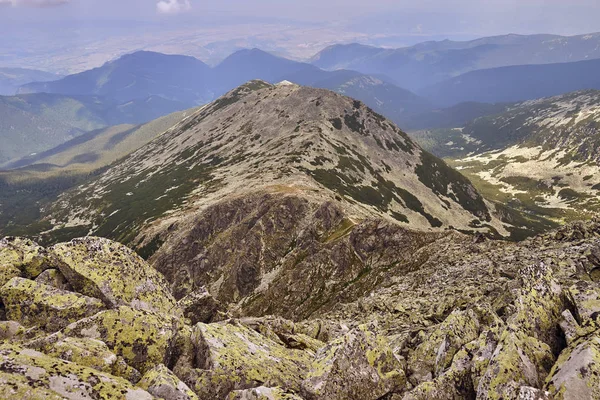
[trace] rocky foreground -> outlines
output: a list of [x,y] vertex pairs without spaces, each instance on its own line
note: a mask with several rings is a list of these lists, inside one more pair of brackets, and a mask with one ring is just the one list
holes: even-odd
[[373,283],[373,290],[357,300],[342,301],[294,321],[277,316],[248,316],[222,298],[215,299],[205,287],[197,287],[177,301],[170,282],[129,248],[106,239],[89,237],[44,248],[27,239],[7,238],[0,240],[0,398],[29,399],[304,399],[401,400],[427,399],[600,399],[600,221],[575,224],[518,244],[486,240],[455,233],[442,237],[426,255],[415,251],[411,269]]

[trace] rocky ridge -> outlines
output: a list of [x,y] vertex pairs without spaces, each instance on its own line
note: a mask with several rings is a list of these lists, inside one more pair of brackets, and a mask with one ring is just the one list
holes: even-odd
[[414,250],[408,244],[403,251],[411,254],[412,263],[386,277],[381,270],[368,292],[351,299],[336,299],[306,315],[289,314],[277,307],[246,314],[234,299],[214,299],[210,287],[177,301],[169,289],[168,280],[128,248],[106,239],[86,237],[45,249],[26,239],[8,238],[0,240],[0,267],[2,271],[0,338],[0,397],[47,399],[115,398],[130,399],[362,399],[595,399],[599,397],[600,320],[600,220],[570,225],[520,243],[492,241],[456,233],[439,233]]

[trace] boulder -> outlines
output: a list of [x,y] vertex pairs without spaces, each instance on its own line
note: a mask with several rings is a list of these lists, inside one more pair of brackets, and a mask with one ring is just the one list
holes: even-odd
[[446,372],[432,381],[422,383],[413,390],[405,395],[401,400],[443,400],[466,399],[473,398],[475,393],[470,374],[472,360],[468,352],[464,350],[460,350],[455,356],[452,365]]
[[477,389],[477,400],[489,400],[512,399],[517,398],[522,386],[541,387],[554,362],[554,357],[551,349],[548,345],[533,337],[529,336],[519,331],[515,332],[509,327],[503,333],[491,359],[485,374],[480,380]]
[[386,338],[375,333],[375,327],[371,325],[362,325],[342,337],[333,341],[319,350],[308,374],[302,385],[301,395],[308,400],[322,399],[375,400],[393,391],[399,391],[405,388],[406,381],[405,374],[399,361],[393,353]]
[[253,330],[246,327],[236,321],[230,321],[225,323],[204,324],[200,323],[194,327],[191,339],[195,349],[196,373],[189,376],[190,381],[186,381],[199,396],[203,399],[223,398],[234,390],[253,388],[261,385],[272,386],[279,386],[299,391],[301,382],[305,376],[312,357],[308,352],[286,348]]
[[1,362],[0,375],[0,398],[7,399],[54,399],[58,400],[103,399],[150,400],[155,398],[143,389],[135,387],[127,380],[100,372],[94,369],[48,356],[37,351],[20,347],[15,345],[4,344],[0,346],[0,358]]
[[518,400],[552,400],[549,393],[545,391],[531,387],[523,386],[520,390]]
[[579,281],[569,288],[569,292],[574,304],[576,312],[575,318],[584,326],[589,326],[591,325],[600,327],[600,284],[593,282]]
[[[40,275],[44,270],[54,267],[55,263],[52,256],[45,249],[29,239],[10,237],[0,239],[0,271],[12,270],[16,267],[20,272],[19,276],[33,279]],[[6,276],[6,271],[2,273]],[[3,285],[5,282],[0,281]]]
[[163,364],[159,364],[154,368],[148,371],[137,385],[158,398],[165,400],[198,400],[197,395],[183,382]]
[[147,311],[133,309],[123,306],[117,309],[104,311],[91,317],[80,320],[68,326],[62,331],[65,336],[96,339],[101,340],[117,355],[122,357],[132,367],[144,374],[159,364],[165,363],[168,354],[172,339],[177,331],[177,324],[173,319]]
[[190,320],[192,325],[194,325],[200,322],[205,323],[213,322],[212,321],[220,306],[218,301],[216,301],[212,295],[207,291],[205,287],[202,287],[194,291],[180,300],[179,299],[178,306],[183,312],[184,317]]
[[56,288],[69,291],[73,291],[73,287],[69,283],[63,274],[57,269],[47,269],[38,276],[35,280],[36,282],[50,286],[56,287]]
[[588,338],[584,338],[573,344],[562,352],[549,375],[546,382],[546,388],[553,397],[554,400],[591,400],[600,398],[600,336],[594,335]]
[[0,321],[0,340],[2,341],[9,340],[24,334],[25,333],[25,329],[22,325],[15,321]]
[[118,356],[111,351],[105,343],[97,339],[85,338],[61,337],[55,340],[49,341],[45,346],[37,349],[48,355],[98,370],[99,371],[124,378],[131,382],[135,383],[140,380],[141,374],[136,370],[128,365],[123,358]]
[[280,317],[262,317],[260,318],[243,318],[238,321],[242,324],[254,330],[274,341],[288,348],[311,351],[316,352],[326,344],[321,341],[305,334],[297,332],[295,323]]
[[288,392],[283,389],[279,388],[270,388],[262,386],[260,387],[243,390],[239,390],[231,392],[227,398],[227,400],[304,400],[295,394]]
[[435,377],[440,376],[451,364],[455,354],[466,344],[478,338],[479,334],[480,324],[478,317],[472,309],[465,311],[455,311],[450,314],[443,323],[436,327],[426,340],[415,349],[409,360],[411,382],[416,383],[431,380]]
[[13,278],[0,289],[0,296],[5,306],[7,319],[16,321],[27,327],[38,326],[42,329],[49,332],[57,331],[78,320],[95,314],[105,309],[104,303],[100,300],[79,294],[62,290],[30,280],[22,278]]
[[86,237],[59,244],[51,248],[51,252],[56,255],[60,270],[75,290],[83,294],[101,299],[110,308],[126,306],[136,309],[172,314],[175,310],[176,303],[168,288],[166,281],[158,272],[134,252],[125,246],[104,238]]

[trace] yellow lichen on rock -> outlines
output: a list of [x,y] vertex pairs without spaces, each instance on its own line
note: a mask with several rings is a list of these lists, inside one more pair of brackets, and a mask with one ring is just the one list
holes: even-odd
[[96,297],[104,301],[108,307],[113,308],[121,306],[128,306],[132,308],[171,314],[176,312],[176,303],[168,288],[167,284],[163,277],[132,250],[118,243],[102,238],[87,237],[56,245],[49,250],[58,258],[58,267],[76,291],[89,296]]
[[7,319],[16,321],[27,327],[37,326],[49,332],[57,331],[78,320],[95,314],[105,309],[103,302],[97,299],[79,294],[58,289],[54,287],[42,284],[23,278],[13,278],[0,289],[0,296],[6,308]]

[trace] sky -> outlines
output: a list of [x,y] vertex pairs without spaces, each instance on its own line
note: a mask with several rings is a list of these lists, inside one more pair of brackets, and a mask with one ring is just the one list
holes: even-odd
[[269,18],[290,19],[313,23],[340,22],[352,23],[359,27],[363,19],[363,29],[373,30],[379,20],[393,25],[392,17],[398,20],[397,28],[404,31],[410,29],[434,35],[445,34],[450,35],[467,31],[479,35],[491,35],[500,33],[501,28],[514,33],[542,32],[546,33],[571,34],[600,31],[600,2],[595,0],[369,0],[151,0],[0,0],[0,22],[85,21],[94,19],[119,20],[161,21],[166,24],[193,18],[222,17]]
[[81,0],[0,0],[0,66],[14,66],[47,70],[59,73],[71,73],[98,66],[125,53],[140,50],[148,50],[191,55],[213,65],[240,48],[255,47],[297,60],[305,60],[331,44],[355,42],[383,47],[404,47],[428,40],[468,40],[480,37],[512,33],[523,34],[544,33],[570,35],[600,32],[600,0]]

